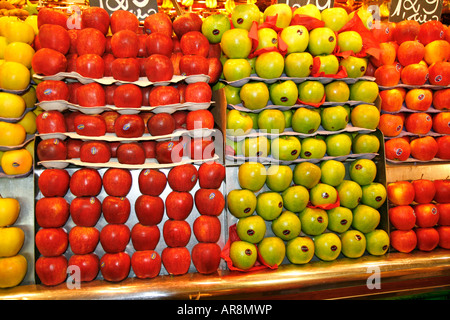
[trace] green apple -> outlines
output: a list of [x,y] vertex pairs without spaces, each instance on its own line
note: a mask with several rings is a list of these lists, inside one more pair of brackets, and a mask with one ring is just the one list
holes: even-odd
[[266,109],[259,113],[258,118],[258,126],[260,130],[272,134],[279,134],[285,131],[285,120],[283,112],[277,109]]
[[279,52],[275,51],[265,52],[261,54],[256,58],[255,65],[255,70],[257,75],[262,78],[269,79],[279,78],[282,74],[284,69],[284,58]]
[[339,80],[337,80],[329,83],[325,85],[325,91],[326,101],[331,102],[345,102],[349,100],[350,94],[349,87],[347,83],[343,81]]
[[336,134],[328,136],[325,140],[327,148],[327,153],[329,156],[333,156],[335,157],[340,156],[344,156],[350,154],[351,150],[352,143],[352,139],[349,134],[343,133],[339,133],[341,134]]
[[283,261],[285,257],[286,253],[286,247],[284,243],[280,238],[276,237],[266,237],[257,246],[259,257],[266,265],[272,266],[276,266],[280,265]]
[[266,157],[271,154],[270,153],[270,143],[266,137],[264,136],[259,136],[257,137],[245,138],[242,148],[243,150],[243,155],[246,157]]
[[234,28],[240,28],[250,30],[251,26],[255,20],[258,24],[260,20],[260,11],[256,4],[239,4],[241,5],[236,5],[233,9],[231,14],[231,18]]
[[380,221],[380,212],[375,209],[369,206],[363,204],[359,204],[353,211],[353,216],[352,227],[357,230],[364,233],[368,233],[374,230],[378,225]]
[[353,126],[363,128],[374,130],[376,129],[379,123],[380,119],[380,112],[376,106],[372,105],[364,104],[360,104],[352,109],[351,114],[351,121]]
[[294,212],[299,212],[306,208],[308,204],[309,200],[309,192],[304,186],[300,185],[294,185],[296,186],[291,186],[286,189],[282,192],[282,195],[284,206],[287,210]]
[[229,192],[227,196],[227,203],[228,209],[232,215],[237,218],[241,218],[246,217],[252,215],[256,208],[257,199],[255,195],[252,191],[245,189],[234,189]]
[[286,245],[286,255],[289,261],[293,264],[305,264],[311,261],[314,255],[314,243],[312,239],[308,237],[297,237],[289,241]]
[[[320,205],[333,204],[337,201],[338,193],[336,189],[332,186],[324,183],[318,183],[317,185],[313,187],[310,191],[310,199],[311,203],[315,206]],[[323,171],[322,173],[322,179],[323,177]]]
[[230,81],[234,81],[249,77],[251,74],[251,67],[249,63],[246,59],[227,59],[223,66],[223,73],[225,80]]
[[241,103],[241,100],[239,95],[241,87],[236,87],[229,85],[225,85],[224,90],[225,95],[227,103],[227,104],[236,105]]
[[255,192],[260,190],[264,186],[266,179],[266,168],[261,163],[255,162],[245,162],[239,166],[238,174],[238,178],[241,188],[250,190]]
[[363,77],[365,74],[367,70],[367,64],[368,62],[366,58],[361,58],[353,56],[348,56],[348,57],[341,60],[339,64],[342,66],[346,69],[347,75],[350,78],[356,78]]
[[270,28],[261,28],[257,30],[258,40],[258,45],[255,50],[259,50],[264,48],[268,48],[272,47],[277,48],[278,46],[278,36],[275,30],[274,30]]
[[246,113],[233,109],[228,111],[227,116],[226,133],[231,136],[240,136],[248,134],[251,130],[253,126],[253,121]]
[[238,149],[238,142],[232,140],[227,137],[226,140],[226,154],[238,155],[239,154]]
[[353,139],[352,145],[352,149],[353,153],[357,154],[364,153],[377,153],[379,150],[380,146],[380,142],[378,138],[374,135],[372,134],[357,134]]
[[336,259],[339,255],[341,251],[342,245],[340,239],[336,234],[332,233],[324,233],[313,238],[314,242],[315,250],[315,255],[320,259],[324,261],[332,261]]
[[309,39],[308,50],[313,56],[323,55],[327,55],[331,54],[334,50],[336,46],[337,42],[336,40],[336,36],[333,30],[329,28],[325,27],[320,27],[314,29],[310,31],[309,35]]
[[390,239],[388,233],[385,231],[381,229],[377,229],[375,230],[365,234],[366,238],[366,248],[368,253],[372,255],[377,255],[375,256],[383,255],[386,253],[389,248],[390,243]]
[[288,211],[283,211],[279,217],[272,221],[271,228],[274,234],[281,239],[285,241],[288,241],[296,237],[300,234],[301,230],[301,224],[300,220],[298,216],[292,212]]
[[256,130],[257,129],[259,129],[258,124],[258,118],[259,114],[257,113],[250,112],[246,112],[247,115],[252,118],[253,123],[253,127],[252,128]]
[[321,177],[321,171],[320,167],[315,164],[308,162],[303,162],[295,165],[293,172],[293,180],[296,185],[304,186],[305,188],[310,189],[316,185],[320,181]]
[[201,30],[203,35],[207,38],[210,43],[220,43],[223,33],[231,28],[231,24],[229,18],[225,15],[221,13],[216,13],[218,14],[213,14],[204,19],[202,25]]
[[354,31],[345,31],[340,33],[339,32],[338,43],[339,48],[340,46],[340,51],[343,52],[347,51],[351,51],[356,54],[360,52],[361,52],[363,44],[362,38],[360,34],[358,32]]
[[254,82],[250,81],[242,86],[240,92],[240,98],[244,107],[252,110],[256,110],[264,108],[267,104],[269,100],[269,91],[267,85],[263,82]]
[[298,97],[302,102],[311,103],[317,103],[321,102],[325,94],[325,90],[324,86],[321,82],[312,80],[308,80],[299,84],[298,89]]
[[292,106],[297,103],[298,93],[298,88],[296,84],[291,80],[285,81],[278,81],[270,85],[269,86],[270,99],[274,105],[285,106]]
[[271,152],[273,157],[278,160],[287,161],[291,161],[297,159],[300,153],[301,149],[301,144],[298,138],[291,136],[280,136],[272,140],[271,145]]
[[367,185],[373,182],[375,178],[377,173],[377,169],[376,165],[372,160],[366,159],[358,159],[351,163],[349,172],[351,179],[357,183],[362,186]]
[[320,159],[324,157],[326,153],[326,144],[324,140],[317,137],[309,137],[302,140],[302,149],[300,155],[301,158],[306,159]]
[[318,72],[320,72],[318,73],[324,72],[325,75],[336,75],[339,69],[339,61],[335,55],[331,54],[327,55],[322,55],[315,57],[319,59],[320,65]]
[[321,114],[321,124],[324,129],[328,131],[338,131],[346,128],[349,121],[349,117],[346,109],[342,106],[332,106],[324,108]]
[[237,234],[241,240],[246,241],[252,243],[259,243],[263,239],[266,232],[266,226],[265,222],[261,216],[257,215],[250,215],[252,216],[244,217],[239,219],[236,226],[236,230]]
[[265,220],[270,221],[276,219],[281,213],[283,209],[283,200],[281,195],[277,192],[268,191],[261,193],[257,196],[257,201],[256,210],[257,214]]
[[295,16],[297,14],[305,15],[321,20],[321,13],[317,6],[313,4],[308,4],[298,8],[295,10],[293,15]]
[[321,118],[320,114],[318,110],[302,107],[296,110],[293,115],[292,120],[292,127],[293,131],[305,134],[311,134],[317,131],[319,127],[321,122]]
[[321,20],[324,21],[325,25],[324,26],[329,28],[336,32],[340,30],[349,20],[349,17],[347,12],[344,8],[338,7],[333,7],[335,8],[330,8],[324,9],[321,13]]
[[287,47],[287,54],[296,53],[294,52],[300,53],[305,51],[308,45],[309,39],[309,34],[308,30],[305,26],[299,25],[294,25],[286,27],[282,30],[280,36],[282,40],[286,43]]
[[350,228],[353,218],[353,214],[351,210],[345,207],[339,206],[327,211],[329,221],[327,228],[331,231],[339,233],[342,233],[346,231]]
[[362,186],[362,196],[361,203],[372,207],[376,209],[380,208],[384,203],[386,200],[387,192],[386,194],[386,189],[383,184],[377,182],[373,182],[369,184]]
[[230,258],[232,262],[233,266],[243,270],[247,270],[253,267],[257,259],[257,249],[255,245],[246,241],[233,241],[230,246]]
[[334,160],[327,160],[322,162],[320,166],[321,170],[321,181],[326,184],[330,185],[334,187],[338,186],[344,179],[346,172],[344,164],[342,162]]
[[239,28],[234,28],[228,30],[223,33],[221,41],[221,47],[224,54],[230,59],[247,58],[247,57],[251,51],[252,47],[252,42],[248,35],[248,30]]
[[292,126],[292,121],[293,111],[291,110],[284,110],[283,112],[282,110],[285,120],[285,128],[291,128]]
[[251,68],[251,73],[252,75],[256,73],[255,68],[256,57],[252,57],[254,58],[246,58],[246,59],[249,63],[252,69]]
[[280,3],[282,4],[273,4],[269,6],[265,9],[263,17],[265,22],[266,21],[268,16],[273,16],[277,15],[276,26],[279,28],[283,28],[288,27],[290,23],[292,18],[292,11],[289,5],[284,3]]
[[301,78],[309,76],[313,67],[313,59],[312,55],[308,52],[293,52],[295,53],[288,54],[285,58],[285,72],[288,77],[294,77]]
[[268,167],[267,171],[266,184],[269,189],[276,192],[282,192],[288,188],[291,185],[293,177],[293,171],[289,166],[285,165],[277,165],[275,164]]
[[350,100],[360,101],[362,102],[371,103],[375,102],[376,98],[377,98],[379,93],[379,89],[377,83],[372,81],[364,80],[360,80],[350,86]]
[[364,253],[366,248],[366,239],[363,233],[357,230],[349,230],[340,235],[342,246],[342,252],[346,257],[351,258],[357,258],[361,257]]
[[312,235],[312,236],[322,234],[326,230],[328,223],[328,216],[325,210],[317,208],[309,208],[307,207],[299,213],[299,217],[301,222],[301,226],[302,230],[305,234]]
[[351,180],[344,180],[341,184],[337,186],[336,190],[337,189],[340,201],[340,205],[346,208],[352,209],[356,207],[360,203],[362,196],[362,190],[361,186],[357,183]]

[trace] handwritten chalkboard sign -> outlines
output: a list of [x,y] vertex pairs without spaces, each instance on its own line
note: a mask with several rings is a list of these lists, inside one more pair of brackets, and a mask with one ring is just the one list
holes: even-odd
[[111,15],[114,11],[121,10],[129,11],[136,15],[136,16],[140,21],[144,20],[147,16],[157,13],[158,9],[157,0],[90,0],[90,6],[103,8]]
[[323,10],[328,8],[332,8],[334,5],[334,0],[281,0],[276,3],[284,3],[288,4],[292,8],[304,6],[308,4],[313,4],[317,6],[319,10]]
[[442,12],[443,0],[429,0],[425,1],[421,0],[392,0],[390,6],[389,21],[394,22],[399,22],[403,20],[414,20],[420,23],[423,23],[430,20],[439,20]]

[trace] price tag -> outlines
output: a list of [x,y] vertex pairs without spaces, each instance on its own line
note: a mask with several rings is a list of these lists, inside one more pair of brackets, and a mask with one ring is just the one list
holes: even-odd
[[332,8],[334,5],[334,0],[281,0],[276,3],[285,3],[289,5],[290,7],[294,8],[304,6],[308,4],[312,4],[316,5],[318,9],[322,11],[323,10],[328,8]]
[[157,0],[90,0],[90,6],[96,7],[100,7],[104,9],[111,15],[115,11],[119,10],[123,10],[131,12],[136,15],[136,16],[140,21],[144,20],[147,16],[157,13],[158,9]]
[[399,22],[403,20],[414,20],[420,23],[432,20],[440,20],[441,14],[442,12],[443,0],[429,0],[425,1],[421,0],[392,0],[390,6],[389,21],[394,22]]

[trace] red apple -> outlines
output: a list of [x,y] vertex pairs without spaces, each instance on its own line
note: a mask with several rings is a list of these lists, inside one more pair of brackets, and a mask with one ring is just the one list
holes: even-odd
[[145,131],[145,133],[148,133],[148,130],[147,125],[148,121],[151,117],[155,115],[153,112],[149,111],[147,112],[140,112],[139,115],[142,119],[144,122],[146,126]]
[[125,29],[117,32],[112,35],[111,42],[111,47],[113,55],[117,58],[136,58],[138,54],[139,46],[138,47],[139,41],[138,36],[136,32]]
[[429,136],[421,137],[412,140],[410,144],[411,148],[411,156],[418,160],[425,161],[429,161],[433,159],[436,155],[438,151],[438,145],[436,141],[433,137]]
[[141,195],[136,199],[135,206],[135,210],[138,221],[143,225],[150,226],[159,224],[162,220],[164,213],[164,202],[160,197],[154,196],[145,195]]
[[196,167],[192,164],[184,164],[171,168],[168,174],[168,181],[169,185],[174,191],[187,192],[191,191],[196,184],[198,179],[198,171]]
[[115,122],[115,132],[118,137],[131,138],[142,137],[144,133],[145,129],[145,124],[141,117],[137,114],[124,114],[119,116]]
[[105,36],[102,32],[97,29],[93,28],[86,28],[78,31],[77,41],[77,45],[76,50],[79,55],[88,54],[96,54],[100,56],[104,55],[106,44],[106,40]]
[[[140,58],[144,58],[148,57],[146,44],[147,34],[138,34],[138,50],[137,57]],[[144,71],[143,76],[145,76],[145,68]],[[138,61],[144,60],[146,59],[141,59]],[[140,64],[142,68],[142,64],[140,62]],[[142,69],[141,70],[142,72]]]
[[386,158],[390,160],[399,161],[404,161],[409,158],[411,152],[411,148],[409,142],[404,138],[392,138],[394,139],[390,139],[385,142]]
[[78,30],[80,29],[70,29],[68,31],[70,39],[70,46],[69,50],[67,54],[77,54],[76,45],[78,44],[76,44],[78,36]]
[[212,90],[209,84],[204,82],[198,82],[194,83],[188,84],[185,90],[185,98],[186,102],[190,102],[201,103],[210,102],[211,100],[212,94]]
[[159,275],[161,268],[161,258],[157,252],[152,250],[147,250],[145,251],[137,251],[133,253],[131,260],[131,265],[135,274],[137,278],[142,279],[150,279],[155,277]]
[[[105,53],[102,56],[103,61],[104,59],[104,77],[112,77],[112,64],[115,59],[116,59],[112,53]],[[110,85],[112,86],[107,86],[107,87],[111,87],[115,85]],[[107,88],[105,87],[105,92]]]
[[436,138],[436,142],[438,143],[438,151],[436,155],[436,157],[444,160],[450,160],[450,137],[449,135],[445,135]]
[[436,203],[436,206],[438,210],[439,214],[439,216],[438,225],[445,226],[450,226],[450,203]]
[[419,33],[418,34],[417,39],[424,45],[426,45],[431,42],[437,40],[443,40],[445,32],[444,25],[439,21],[430,20],[420,25]]
[[111,110],[109,111],[105,111],[100,114],[104,119],[106,124],[106,132],[109,133],[113,133],[115,132],[114,125],[116,120],[119,116],[120,115],[117,111],[113,111]]
[[438,133],[445,134],[450,134],[450,124],[449,126],[450,120],[450,112],[438,112],[433,118],[433,130]]
[[171,275],[179,275],[186,274],[189,270],[190,265],[191,261],[191,257],[189,251],[186,247],[179,247],[173,248],[167,247],[163,249],[161,256],[163,264],[167,272]]
[[77,72],[76,62],[78,58],[79,55],[76,53],[71,53],[73,54],[68,54],[66,55],[67,63],[66,72]]
[[201,32],[197,31],[190,31],[182,35],[180,39],[180,47],[184,55],[198,55],[202,56],[206,58],[209,52],[209,41]]
[[66,132],[67,130],[65,119],[63,114],[59,111],[55,110],[50,110],[52,111],[47,111],[43,112],[36,117],[36,127],[38,132],[42,134],[49,133]]
[[434,199],[437,203],[450,203],[450,180],[438,179],[440,180],[434,180],[434,182],[436,189],[436,193]]
[[183,155],[183,145],[178,141],[160,141],[162,142],[157,142],[156,147],[156,157],[157,161],[161,164],[174,163],[181,162]]
[[142,141],[141,144],[144,149],[145,153],[145,157],[148,159],[152,159],[156,158],[156,141],[152,140],[153,141]]
[[105,92],[103,88],[100,84],[96,82],[91,82],[93,83],[86,84],[79,87],[76,91],[76,98],[80,106],[85,107],[97,107],[106,105],[106,101]]
[[195,138],[190,140],[187,147],[188,155],[191,159],[196,160],[210,159],[214,157],[215,152],[214,141],[209,138]]
[[112,77],[117,80],[132,82],[139,80],[140,72],[140,66],[139,61],[135,58],[116,58],[112,63],[111,69]]
[[196,218],[193,224],[193,231],[196,238],[198,242],[204,242],[215,243],[219,240],[221,232],[221,224],[219,219],[217,216],[205,215],[201,215]]
[[406,41],[412,41],[416,39],[419,34],[420,30],[420,25],[417,21],[413,20],[404,20],[396,24],[393,35],[393,39],[400,45],[402,43]]
[[173,70],[174,75],[181,75],[180,67],[179,66],[180,60],[183,55],[181,51],[177,51],[176,53],[175,51],[171,54],[170,59],[171,61],[173,66],[174,72]]
[[111,153],[111,157],[113,158],[117,158],[117,149],[121,144],[121,142],[119,141],[111,141],[113,142],[109,142]]
[[37,248],[41,255],[48,257],[55,257],[63,254],[66,250],[68,246],[68,236],[66,231],[62,228],[40,228],[36,234],[35,239],[35,243]]
[[48,140],[43,140],[39,142],[36,148],[36,153],[40,161],[57,160],[65,160],[67,157],[67,149],[66,144],[63,140],[57,139],[46,139]]
[[105,9],[98,7],[89,7],[82,11],[81,16],[81,29],[90,28],[95,28],[102,32],[105,36],[108,32],[110,23],[110,17],[108,13]]
[[450,249],[450,226],[440,226],[435,229],[438,231],[439,235],[439,247],[446,249]]
[[427,204],[421,204],[414,206],[414,210],[416,217],[416,222],[417,226],[425,228],[430,227],[434,227],[437,223],[439,219],[439,213],[437,208],[436,205],[432,204],[433,203],[429,203]]
[[110,22],[111,32],[114,34],[120,31],[121,30],[128,30],[132,31],[136,33],[138,32],[139,25],[139,21],[137,17],[132,13],[128,11],[122,10],[117,10],[112,13],[110,17]]
[[400,252],[407,253],[408,253],[415,249],[417,244],[417,238],[416,233],[412,230],[405,231],[401,230],[395,230],[390,233],[390,241],[393,248]]
[[401,75],[400,71],[397,67],[396,65],[382,65],[375,70],[374,76],[376,79],[376,83],[381,86],[394,86],[398,84],[400,80],[400,75]]
[[160,136],[172,134],[175,129],[175,121],[173,117],[168,113],[158,113],[153,116],[149,119],[147,124],[148,132],[153,136]]
[[68,132],[75,132],[75,128],[74,121],[75,117],[82,114],[80,111],[67,111],[67,110],[62,114],[64,115],[67,131]]
[[[155,88],[152,86],[141,87],[142,95],[143,99],[142,100],[142,106],[150,106],[149,99],[150,92]],[[153,115],[153,113],[149,112],[142,112],[139,114],[149,114]],[[145,61],[147,59],[143,58],[145,59],[140,59]],[[145,68],[144,69],[144,77],[145,75]],[[145,66],[145,62],[144,65]]]
[[150,34],[157,33],[161,33],[167,36],[171,37],[173,32],[172,27],[172,22],[170,18],[166,13],[162,12],[160,12],[147,16],[144,20],[144,29],[145,33]]
[[201,129],[213,129],[214,127],[214,118],[212,114],[209,110],[197,110],[189,112],[186,118],[186,129],[188,130]]
[[225,200],[223,194],[219,190],[215,189],[205,189],[201,188],[196,191],[194,199],[195,199],[195,204],[200,214],[207,215],[215,216],[219,216],[222,212],[224,208],[225,204]]
[[[383,65],[393,65],[396,60],[397,51],[398,47],[397,43],[392,41],[390,42],[381,42],[380,45],[380,53],[379,58],[375,58],[374,56],[369,56],[369,61],[375,69]],[[366,76],[367,74],[367,70],[365,74]],[[372,29],[373,30],[376,28]]]
[[221,163],[215,162],[206,162],[200,165],[198,170],[199,184],[201,188],[210,189],[217,189],[221,186],[222,182],[225,178],[225,168]]
[[173,42],[171,37],[162,33],[152,33],[148,35],[146,39],[146,43],[147,55],[150,56],[154,54],[161,54],[166,56],[170,58],[172,54],[173,48]]
[[169,219],[164,223],[163,230],[163,235],[165,242],[168,247],[185,247],[189,242],[191,235],[191,229],[189,223],[184,220],[173,220]]
[[106,193],[111,196],[120,197],[125,197],[129,192],[131,188],[132,184],[132,176],[129,170],[120,168],[108,168],[103,175],[103,186]]
[[102,229],[100,233],[100,242],[105,252],[110,253],[117,253],[125,251],[127,245],[130,239],[131,234],[130,230],[128,226],[124,224],[106,224]]
[[433,181],[426,179],[421,179],[417,180],[411,181],[415,191],[415,196],[414,201],[418,203],[423,204],[432,202],[433,199],[435,195],[436,189]]
[[220,264],[221,258],[221,249],[219,245],[215,243],[198,243],[193,247],[192,252],[192,261],[195,267],[199,273],[204,274],[210,274],[216,272]]
[[160,231],[157,225],[147,226],[140,223],[136,223],[133,227],[131,231],[131,239],[135,250],[140,251],[150,250],[154,250],[159,242],[160,236]]
[[82,140],[68,138],[67,141],[66,147],[67,149],[67,159],[75,159],[80,158],[80,155],[81,145],[85,142]]
[[147,77],[149,81],[154,82],[169,81],[173,78],[174,71],[172,63],[169,57],[159,54],[152,54],[145,62],[145,72]]
[[431,130],[432,126],[432,119],[430,115],[426,113],[422,112],[418,112],[416,113],[412,113],[407,116],[405,120],[405,127],[407,131],[416,134],[421,135],[425,135]]
[[196,14],[192,13],[185,13],[181,15],[177,17],[176,17],[172,24],[174,33],[175,33],[179,40],[186,33],[192,31],[201,31],[202,21]]
[[73,226],[69,232],[68,239],[69,239],[70,247],[73,253],[78,255],[82,255],[86,254],[93,253],[97,246],[100,238],[100,233],[98,229],[94,227]]
[[119,282],[123,280],[128,277],[130,271],[131,265],[131,261],[130,257],[127,253],[123,252],[117,253],[108,253],[104,254],[100,260],[100,268],[103,278],[108,281],[115,282]]
[[175,87],[171,86],[158,86],[149,92],[149,105],[153,107],[158,106],[160,106],[176,104],[180,103],[180,97],[179,92]]
[[108,143],[103,141],[84,141],[80,148],[80,156],[79,154],[80,161],[88,163],[106,163],[110,161],[111,157],[111,152],[110,147]]
[[175,129],[185,129],[186,127],[186,122],[187,116],[189,112],[184,110],[178,110],[172,114],[173,119],[174,117],[175,123]]
[[104,136],[106,133],[106,123],[103,117],[99,115],[94,115],[80,114],[74,118],[75,132],[80,135],[87,136]]
[[400,63],[405,66],[412,64],[417,64],[422,61],[425,53],[425,49],[424,44],[416,40],[414,41],[406,41],[400,44],[397,51],[397,58]]
[[[447,86],[450,84],[450,62],[446,61],[445,62],[439,61],[430,65],[428,69],[429,71],[429,79],[430,84],[434,85]],[[433,106],[436,108],[436,105]]]
[[376,39],[381,43],[392,41],[393,36],[393,32],[395,28],[395,23],[383,21],[379,23],[379,28],[372,28],[370,31],[375,39]]
[[100,260],[96,254],[90,253],[91,254],[74,255],[69,258],[68,266],[75,266],[79,268],[80,272],[80,281],[84,282],[88,282],[94,280],[97,276],[99,271],[100,265]]
[[122,224],[126,223],[129,217],[131,210],[131,205],[129,200],[125,197],[108,196],[103,199],[102,205],[102,212],[105,219],[108,223],[113,224]]
[[223,70],[223,66],[219,58],[214,57],[212,58],[208,58],[209,67],[208,72],[208,74],[210,78],[208,82],[209,84],[213,84],[217,82],[222,74]]
[[415,196],[414,188],[411,182],[405,181],[396,181],[398,182],[388,183],[387,188],[388,199],[393,203],[397,205],[402,206],[411,204],[414,200]]
[[54,10],[50,8],[44,7],[39,10],[38,14],[37,19],[38,28],[45,24],[52,24],[59,25],[67,29],[67,16],[61,11]]
[[32,67],[33,71],[37,74],[41,74],[45,76],[49,76],[54,75],[60,72],[65,72],[67,67],[67,59],[63,54],[58,51],[52,49],[46,48],[42,48],[37,50],[33,56],[32,61]]
[[48,286],[54,286],[62,283],[66,280],[67,276],[67,270],[68,262],[66,256],[61,255],[57,257],[39,257],[36,262],[35,267],[37,276],[43,285]]
[[433,250],[438,246],[439,242],[439,235],[438,231],[434,228],[417,228],[415,230],[417,238],[417,248],[422,251],[431,251]]
[[66,28],[56,24],[43,24],[39,29],[39,41],[42,48],[49,48],[60,52],[64,55],[68,53],[70,47],[71,41],[70,36]]
[[97,170],[90,168],[81,168],[73,173],[70,180],[70,190],[73,195],[77,197],[86,196],[97,196],[100,192],[102,188],[102,179],[100,175]]
[[69,186],[70,176],[66,170],[62,169],[58,169],[45,169],[40,175],[38,179],[38,186],[40,190],[44,197],[64,197],[68,190]]
[[121,143],[117,149],[117,158],[119,163],[124,164],[145,164],[145,151],[141,144],[134,142],[131,143]]
[[68,100],[69,102],[74,104],[78,104],[78,99],[77,101],[76,93],[77,89],[83,85],[82,83],[78,82],[68,82],[67,85],[69,92],[69,96]]
[[69,101],[69,88],[67,84],[63,81],[51,80],[45,80],[41,82],[36,86],[36,97],[39,102],[47,101],[60,100]]
[[76,70],[80,75],[84,77],[96,79],[104,77],[105,63],[102,57],[96,54],[85,54],[79,56],[76,60]]
[[142,103],[142,92],[138,86],[134,84],[128,83],[130,84],[125,84],[118,86],[114,91],[113,99],[115,107],[122,108],[140,108]]
[[165,174],[158,170],[152,169],[142,169],[138,177],[138,184],[140,192],[145,195],[154,196],[159,196],[163,192],[166,187],[167,183],[167,179]]
[[185,220],[190,214],[193,208],[194,201],[192,195],[188,192],[183,192],[173,191],[168,194],[165,201],[166,213],[169,218],[175,220]]
[[105,49],[105,53],[111,53],[112,55],[111,41],[112,35],[106,35],[105,40],[106,38]]
[[70,205],[70,213],[72,220],[76,225],[84,227],[94,227],[98,221],[101,215],[101,202],[96,197],[82,196],[80,197],[75,197],[72,201]]
[[401,230],[411,230],[415,226],[416,218],[414,210],[411,206],[407,205],[400,206],[396,206],[389,209],[389,220],[396,229]]
[[187,76],[194,75],[202,74],[204,75],[208,75],[209,69],[209,64],[208,59],[203,56],[197,55],[184,55],[180,58],[179,65],[181,75]]
[[209,46],[209,50],[207,58],[215,58],[220,59],[222,52],[220,43],[210,43]]
[[35,217],[38,225],[43,228],[58,228],[64,226],[68,219],[69,215],[69,205],[67,201],[62,197],[45,197],[40,199],[36,202],[35,213]]
[[401,72],[401,80],[403,84],[412,85],[421,85],[425,84],[428,79],[429,75],[428,67],[426,65],[419,63],[415,63],[417,64],[410,64],[404,67]]

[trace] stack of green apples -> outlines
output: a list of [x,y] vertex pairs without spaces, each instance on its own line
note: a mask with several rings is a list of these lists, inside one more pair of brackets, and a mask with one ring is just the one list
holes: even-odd
[[257,162],[245,162],[239,166],[235,184],[227,187],[236,187],[228,193],[227,208],[236,224],[236,233],[240,240],[232,242],[230,246],[230,257],[235,267],[245,270],[252,268],[258,260],[269,267],[277,266],[283,263],[305,264],[313,260],[333,261],[341,255],[350,258],[358,258],[367,253],[373,255],[384,255],[389,247],[389,236],[382,228],[380,209],[386,202],[386,189],[383,184],[376,182],[377,174],[377,167],[374,161],[367,159],[359,159],[345,163],[334,160],[323,161],[319,165],[308,162],[304,162],[289,166],[277,164],[264,165]]

